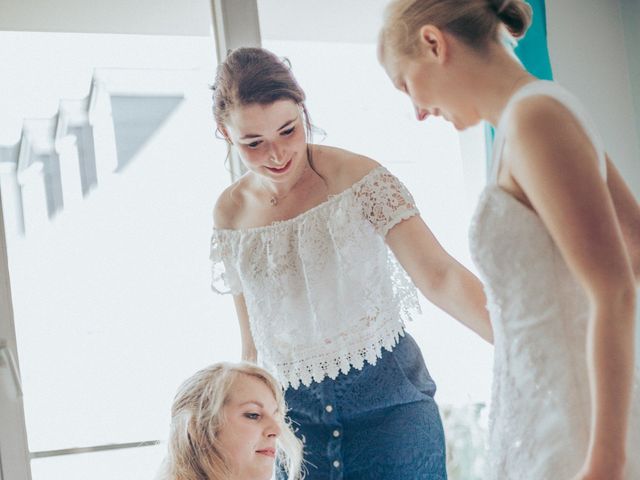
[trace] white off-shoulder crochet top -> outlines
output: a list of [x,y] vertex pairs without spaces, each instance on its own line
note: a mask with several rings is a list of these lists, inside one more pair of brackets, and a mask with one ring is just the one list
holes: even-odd
[[336,378],[340,372],[346,374],[353,367],[361,370],[365,361],[375,364],[383,348],[391,351],[404,331],[404,323],[419,306],[415,287],[384,242],[384,238],[390,229],[403,220],[419,214],[412,197],[404,185],[386,169],[380,165],[346,190],[296,217],[265,226],[238,230],[214,229],[211,242],[212,288],[219,293],[244,294],[249,316],[251,331],[260,363],[274,374],[285,387],[322,381],[325,377]]

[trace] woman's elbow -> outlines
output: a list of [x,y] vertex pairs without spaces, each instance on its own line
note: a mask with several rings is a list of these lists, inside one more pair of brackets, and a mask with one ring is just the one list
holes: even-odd
[[637,304],[637,275],[635,279],[629,278],[622,278],[616,282],[612,282],[605,288],[593,293],[592,299],[595,309],[606,311],[616,316],[628,317],[635,321],[635,312]]

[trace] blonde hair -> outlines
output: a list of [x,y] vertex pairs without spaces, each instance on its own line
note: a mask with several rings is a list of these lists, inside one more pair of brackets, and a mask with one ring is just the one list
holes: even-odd
[[272,392],[282,416],[281,433],[277,440],[278,460],[285,468],[290,479],[297,480],[302,478],[302,444],[292,431],[285,419],[286,407],[283,393],[279,384],[268,372],[250,363],[223,363],[217,363],[199,371],[181,385],[174,399],[171,414],[171,424],[168,445],[168,452],[156,480],[221,480],[229,478],[231,473],[217,434],[224,423],[223,407],[228,399],[231,388],[238,375],[248,375],[263,381]]
[[390,47],[393,52],[413,58],[419,51],[418,34],[422,26],[431,24],[454,35],[470,47],[483,52],[490,42],[498,40],[502,25],[512,37],[519,38],[523,36],[531,23],[532,13],[531,7],[523,0],[392,0],[386,8],[384,22],[379,38],[379,48],[382,53],[386,47]]

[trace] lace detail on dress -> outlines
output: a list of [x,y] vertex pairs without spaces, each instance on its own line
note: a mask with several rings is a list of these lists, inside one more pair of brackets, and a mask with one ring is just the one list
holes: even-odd
[[348,189],[297,217],[267,226],[243,230],[214,230],[212,239],[213,289],[219,292],[226,286],[232,293],[242,291],[246,300],[252,334],[260,362],[274,373],[285,386],[305,384],[346,373],[353,367],[361,369],[365,361],[374,365],[383,348],[391,350],[403,332],[404,322],[420,310],[415,287],[384,242],[384,235],[397,223],[418,213],[406,188],[383,167],[377,167]]
[[351,345],[344,345],[338,350],[331,350],[326,348],[331,342],[319,347],[316,356],[309,352],[304,359],[274,366],[281,382],[296,389],[301,384],[308,386],[314,381],[321,382],[326,376],[335,380],[340,373],[346,374],[353,368],[361,370],[366,362],[374,366],[381,356],[383,348],[390,351],[396,346],[400,337],[404,335],[404,325],[394,318],[377,331],[362,330],[356,338],[350,340]]
[[398,223],[413,216],[418,213],[413,197],[408,190],[397,178],[387,171],[381,171],[366,181],[358,184],[355,190],[355,194],[361,204],[364,217],[368,219],[379,234],[385,237],[389,230]]
[[211,284],[211,288],[216,292],[220,294],[231,294],[235,295],[242,292],[242,287],[238,275],[229,259],[233,257],[233,249],[228,237],[214,234],[211,239],[210,257],[212,277]]

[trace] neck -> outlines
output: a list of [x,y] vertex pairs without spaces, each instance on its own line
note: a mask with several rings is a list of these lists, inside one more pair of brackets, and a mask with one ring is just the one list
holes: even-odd
[[304,160],[298,167],[299,169],[298,175],[293,176],[288,182],[274,182],[267,178],[258,175],[257,179],[262,189],[265,190],[268,195],[273,196],[279,199],[289,195],[294,189],[304,183],[311,174],[312,176],[314,172],[309,163],[307,153],[305,153]]
[[508,102],[512,96],[519,88],[537,79],[523,68],[501,44],[491,45],[489,53],[485,56],[474,55],[469,59],[467,72],[470,76],[469,80],[473,86],[473,102],[480,117],[496,127]]

